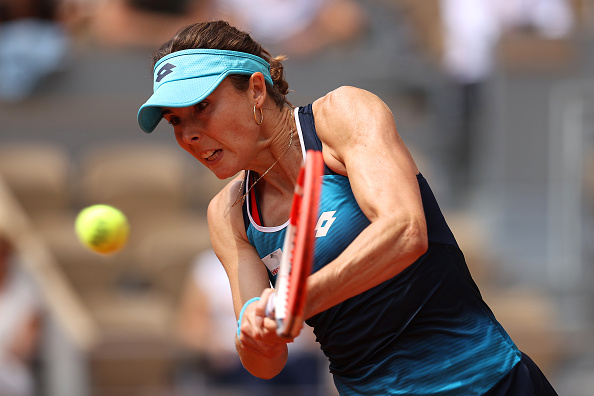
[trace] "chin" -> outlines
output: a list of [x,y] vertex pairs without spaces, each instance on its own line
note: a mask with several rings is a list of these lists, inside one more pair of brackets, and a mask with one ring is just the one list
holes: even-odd
[[237,171],[236,171],[215,170],[210,168],[209,169],[218,179],[223,180],[236,176],[241,170]]

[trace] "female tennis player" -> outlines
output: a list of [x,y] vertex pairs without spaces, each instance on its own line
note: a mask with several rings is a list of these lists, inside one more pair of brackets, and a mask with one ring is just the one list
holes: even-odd
[[139,110],[138,121],[144,132],[152,132],[163,117],[172,125],[178,143],[220,179],[236,176],[209,204],[208,219],[212,244],[228,275],[239,325],[236,340],[237,353],[246,369],[260,378],[271,378],[281,371],[287,359],[287,343],[297,336],[282,338],[276,334],[276,322],[265,315],[265,306],[276,276],[295,183],[306,150],[321,150],[325,166],[319,220],[316,229],[316,257],[312,275],[308,278],[305,317],[328,359],[336,387],[341,395],[553,395],[557,394],[536,365],[518,349],[482,299],[455,240],[428,185],[397,132],[391,111],[375,94],[351,87],[340,87],[306,106],[293,108],[284,96],[289,92],[280,57],[274,58],[247,34],[221,21],[186,26],[154,54],[154,93]]

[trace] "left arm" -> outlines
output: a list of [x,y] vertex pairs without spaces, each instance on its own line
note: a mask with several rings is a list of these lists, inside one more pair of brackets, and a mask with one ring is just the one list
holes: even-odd
[[395,276],[411,264],[426,251],[428,245],[424,211],[416,176],[418,169],[397,131],[391,111],[378,97],[368,92],[350,87],[343,87],[314,102],[314,113],[318,135],[323,143],[323,159],[329,167],[338,173],[349,177],[351,187],[358,204],[371,223],[337,258],[308,278],[308,293],[305,317],[310,317],[371,288]]

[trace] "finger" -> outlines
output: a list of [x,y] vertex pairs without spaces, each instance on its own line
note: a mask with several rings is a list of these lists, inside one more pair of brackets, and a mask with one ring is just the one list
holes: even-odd
[[256,314],[262,316],[267,316],[266,313],[266,307],[274,291],[274,289],[268,288],[262,292],[261,297],[257,304],[256,305]]
[[276,303],[275,305],[276,299],[276,293],[274,292],[270,294],[265,307],[265,312],[267,317],[274,319],[276,315]]
[[275,319],[267,317],[264,317],[262,325],[264,330],[268,333],[272,333],[277,334],[278,326],[278,324]]

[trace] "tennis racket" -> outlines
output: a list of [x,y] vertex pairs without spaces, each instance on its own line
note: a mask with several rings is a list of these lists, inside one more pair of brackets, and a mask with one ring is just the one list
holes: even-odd
[[323,173],[323,159],[320,151],[307,150],[305,163],[300,168],[297,180],[292,204],[289,224],[286,231],[278,277],[276,282],[275,289],[268,301],[266,311],[268,316],[275,319],[277,323],[277,333],[284,338],[291,335],[295,327],[301,326],[306,296],[306,286],[307,278],[311,273],[313,264],[315,229],[318,217],[318,206],[321,188],[321,177]]

